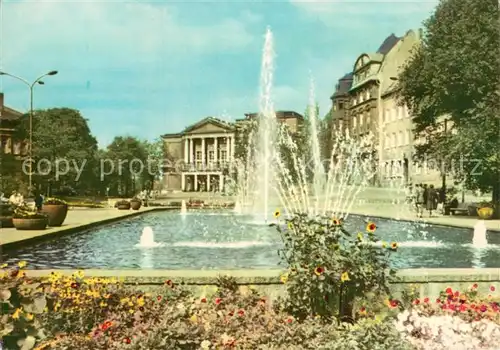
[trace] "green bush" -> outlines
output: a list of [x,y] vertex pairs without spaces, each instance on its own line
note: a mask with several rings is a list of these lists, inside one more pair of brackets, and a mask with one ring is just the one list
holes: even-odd
[[282,276],[282,282],[286,283],[287,297],[283,302],[286,310],[298,318],[303,319],[310,315],[318,315],[329,318],[339,316],[344,321],[352,321],[354,301],[370,292],[376,296],[389,294],[389,283],[395,279],[395,271],[389,268],[389,254],[397,249],[397,243],[393,242],[388,246],[384,243],[378,243],[382,247],[376,246],[378,239],[375,234],[376,227],[375,223],[368,223],[365,231],[353,235],[344,229],[342,220],[324,217],[312,219],[305,215],[298,215],[291,219],[279,220],[280,212],[276,210],[275,215],[278,221],[275,225],[283,239],[284,247],[279,253],[289,272]]

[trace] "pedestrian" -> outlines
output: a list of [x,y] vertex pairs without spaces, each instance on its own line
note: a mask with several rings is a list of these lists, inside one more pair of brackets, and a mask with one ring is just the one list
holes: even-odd
[[438,195],[437,191],[436,190],[433,185],[429,185],[426,203],[426,207],[429,212],[429,217],[432,217],[432,211],[434,211],[437,209]]
[[43,206],[44,197],[40,194],[42,193],[36,193],[35,198],[35,206],[38,212],[40,212]]
[[424,188],[422,184],[416,184],[415,191],[415,204],[417,215],[417,217],[421,218],[422,217],[424,201]]

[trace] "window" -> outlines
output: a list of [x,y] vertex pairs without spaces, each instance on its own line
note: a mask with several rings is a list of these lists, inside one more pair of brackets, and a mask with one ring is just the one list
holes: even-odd
[[221,150],[220,153],[220,160],[222,161],[226,161],[227,159],[227,151],[225,150]]
[[396,134],[394,133],[392,133],[391,147],[394,148],[396,145]]
[[214,157],[214,153],[216,153],[212,150],[213,151],[209,151],[208,154],[209,157],[208,158],[210,162],[213,162],[215,158]]
[[403,106],[399,106],[399,109],[398,118],[401,119],[404,117],[404,112],[405,114],[404,108]]
[[362,103],[363,101],[363,94],[361,93],[359,93],[358,98],[359,98],[359,102]]
[[353,129],[356,129],[357,125],[357,118],[355,115],[353,118]]
[[344,105],[341,101],[338,105],[339,110],[342,110],[344,106]]
[[369,114],[367,118],[366,124],[369,126],[371,125],[371,117]]
[[359,119],[359,123],[360,127],[363,126],[364,121],[364,117],[363,114],[360,114]]
[[398,146],[402,146],[403,144],[403,132],[401,131],[399,131],[398,136]]
[[367,90],[365,94],[365,99],[368,100],[371,98],[371,94],[369,90]]
[[337,105],[335,104],[333,104],[333,108],[332,106],[333,111],[337,111]]
[[202,159],[202,152],[200,151],[196,151],[196,159],[197,161],[201,161]]

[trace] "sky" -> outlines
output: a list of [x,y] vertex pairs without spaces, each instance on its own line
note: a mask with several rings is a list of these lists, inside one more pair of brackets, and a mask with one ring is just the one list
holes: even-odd
[[[34,108],[66,107],[78,109],[89,122],[92,133],[96,136],[101,147],[105,147],[116,136],[129,135],[152,140],[166,133],[175,133],[208,116],[229,120],[241,118],[247,113],[258,111],[260,66],[265,33],[268,25],[274,34],[275,68],[272,96],[276,110],[293,110],[302,114],[307,107],[313,79],[315,96],[322,116],[328,112],[331,104],[330,97],[339,78],[351,71],[357,57],[364,52],[374,52],[391,32],[401,37],[410,29],[418,29],[436,6],[438,0],[403,0],[257,1],[253,0],[239,1],[128,1],[0,0],[0,70],[16,75],[30,81],[51,70],[57,70],[59,74],[45,78],[45,85],[35,87]],[[29,107],[29,91],[26,85],[10,77],[0,76],[0,89],[5,95],[5,105],[26,112]]]

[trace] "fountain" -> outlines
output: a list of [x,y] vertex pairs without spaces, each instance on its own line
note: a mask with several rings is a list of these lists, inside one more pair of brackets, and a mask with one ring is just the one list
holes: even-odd
[[181,202],[181,207],[180,214],[184,216],[187,214],[187,209],[186,202],[187,201],[183,200]]
[[488,246],[488,242],[486,237],[487,229],[484,220],[478,220],[474,227],[473,240],[472,245],[476,248],[484,248]]
[[142,230],[141,238],[140,236],[140,241],[136,246],[136,247],[145,248],[151,248],[163,246],[163,244],[154,241],[154,233],[152,228],[148,226]]

